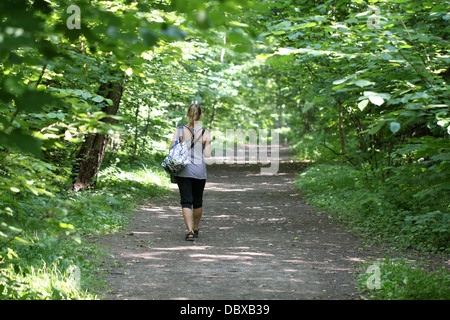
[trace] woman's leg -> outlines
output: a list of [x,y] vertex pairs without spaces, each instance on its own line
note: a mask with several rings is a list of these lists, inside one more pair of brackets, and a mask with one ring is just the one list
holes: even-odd
[[193,210],[193,230],[198,230],[199,225],[202,215],[202,206],[201,208],[197,208]]
[[[193,232],[193,226],[192,197],[192,180],[188,178],[177,177],[177,183],[179,188],[180,196],[180,203],[182,207],[182,211],[184,219],[188,232],[188,233]],[[188,239],[193,238],[193,236],[187,235]]]
[[194,230],[193,217],[193,213],[191,209],[189,208],[183,207],[182,210],[184,219],[188,232],[192,232]]
[[203,201],[203,193],[206,181],[207,180],[199,179],[193,179],[192,189],[193,191],[193,221],[194,219],[193,228],[194,230],[198,230],[199,225],[202,215],[203,211],[202,207]]

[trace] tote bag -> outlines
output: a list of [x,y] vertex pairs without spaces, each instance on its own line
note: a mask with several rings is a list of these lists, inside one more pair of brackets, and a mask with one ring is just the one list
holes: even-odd
[[181,171],[190,161],[190,146],[185,141],[179,142],[180,130],[183,130],[183,127],[178,127],[177,138],[165,159],[163,160],[162,165],[166,172],[173,175]]

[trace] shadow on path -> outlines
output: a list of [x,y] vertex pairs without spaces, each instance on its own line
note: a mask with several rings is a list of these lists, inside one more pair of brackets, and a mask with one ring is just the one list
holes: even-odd
[[287,146],[280,148],[280,166],[277,175],[260,175],[260,165],[209,165],[207,183],[204,196],[204,214],[200,226],[200,237],[193,242],[184,241],[185,227],[180,208],[176,186],[172,191],[175,197],[159,201],[150,200],[148,205],[142,205],[132,218],[128,230],[121,234],[107,236],[99,240],[114,257],[114,266],[108,267],[108,282],[110,289],[104,299],[192,299],[205,300],[224,299],[358,299],[354,280],[355,265],[372,255],[371,249],[365,250],[362,241],[344,230],[334,221],[317,211],[302,200],[295,185],[295,174],[303,170],[304,164],[291,161]]

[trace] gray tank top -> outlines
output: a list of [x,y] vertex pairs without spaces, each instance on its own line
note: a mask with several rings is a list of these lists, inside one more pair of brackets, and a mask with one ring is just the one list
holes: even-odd
[[[203,151],[204,146],[201,141],[202,135],[197,133],[202,132],[203,128],[199,127],[189,128],[191,127],[186,126],[194,133],[195,141],[194,145],[191,149],[191,163],[187,164],[176,176],[183,177],[199,179],[206,179],[207,175],[206,166]],[[184,129],[177,128],[182,131],[182,137],[183,141],[187,141],[184,134]],[[190,138],[187,142],[188,143],[192,142]]]

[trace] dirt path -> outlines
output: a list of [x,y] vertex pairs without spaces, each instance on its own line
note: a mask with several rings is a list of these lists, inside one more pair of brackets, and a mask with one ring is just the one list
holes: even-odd
[[124,233],[105,237],[100,241],[114,257],[114,267],[109,267],[107,279],[110,289],[103,299],[196,299],[200,300],[231,299],[358,299],[354,280],[355,265],[369,256],[378,254],[365,249],[361,240],[347,232],[333,220],[318,212],[302,200],[294,183],[294,173],[300,171],[303,165],[291,162],[287,147],[281,147],[280,152],[280,169],[277,175],[260,175],[260,165],[208,165],[208,178],[204,196],[204,214],[200,227],[200,236],[194,243],[183,240],[186,232],[180,208],[177,189],[172,190],[174,197],[156,202],[150,200],[148,205],[141,206],[131,220],[128,230]]

